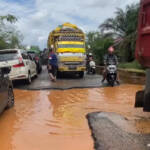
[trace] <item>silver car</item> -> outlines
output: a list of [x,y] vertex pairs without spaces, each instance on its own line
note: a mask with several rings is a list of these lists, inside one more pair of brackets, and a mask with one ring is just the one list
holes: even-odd
[[6,109],[4,108],[9,108],[13,106],[14,104],[14,99],[13,86],[11,80],[10,80],[8,75],[10,71],[10,68],[8,67],[4,67],[6,68],[0,68],[0,113],[4,110]]

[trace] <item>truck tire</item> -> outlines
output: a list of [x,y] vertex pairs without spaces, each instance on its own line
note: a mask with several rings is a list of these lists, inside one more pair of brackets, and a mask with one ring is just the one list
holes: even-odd
[[79,72],[79,77],[82,78],[84,77],[84,71],[80,71],[82,72]]
[[146,72],[146,83],[144,95],[144,111],[146,112],[150,112],[150,77],[149,79],[150,75],[150,69],[147,69]]
[[62,77],[62,73],[59,71],[57,71],[57,78],[61,78]]

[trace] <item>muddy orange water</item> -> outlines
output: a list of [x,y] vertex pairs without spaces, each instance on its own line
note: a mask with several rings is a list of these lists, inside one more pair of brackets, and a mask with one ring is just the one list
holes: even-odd
[[93,150],[93,141],[91,137],[91,133],[88,126],[87,121],[85,117],[87,113],[97,111],[111,112],[115,112],[124,116],[133,123],[138,132],[145,133],[150,133],[150,121],[149,123],[150,113],[143,113],[142,109],[134,109],[134,99],[136,91],[142,89],[142,86],[138,85],[131,85],[127,84],[116,87],[111,88],[111,87],[91,89],[78,89],[62,91],[35,91],[15,90],[15,98],[16,102],[14,108],[4,112],[0,117],[0,150]]

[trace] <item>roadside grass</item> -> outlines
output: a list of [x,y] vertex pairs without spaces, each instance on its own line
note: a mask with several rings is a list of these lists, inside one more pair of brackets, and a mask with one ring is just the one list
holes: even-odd
[[130,72],[143,73],[145,73],[145,70],[136,60],[130,63],[120,63],[118,66],[119,69],[123,69]]

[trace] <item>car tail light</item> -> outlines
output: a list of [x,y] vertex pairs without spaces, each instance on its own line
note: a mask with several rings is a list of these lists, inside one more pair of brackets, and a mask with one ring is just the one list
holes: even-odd
[[18,57],[19,63],[15,65],[13,65],[14,68],[23,67],[25,66],[23,62],[23,58],[22,57]]
[[22,64],[23,63],[23,59],[24,58],[20,57],[17,59],[19,60],[19,64]]
[[25,66],[23,62],[15,65],[13,65],[14,68],[23,67]]

